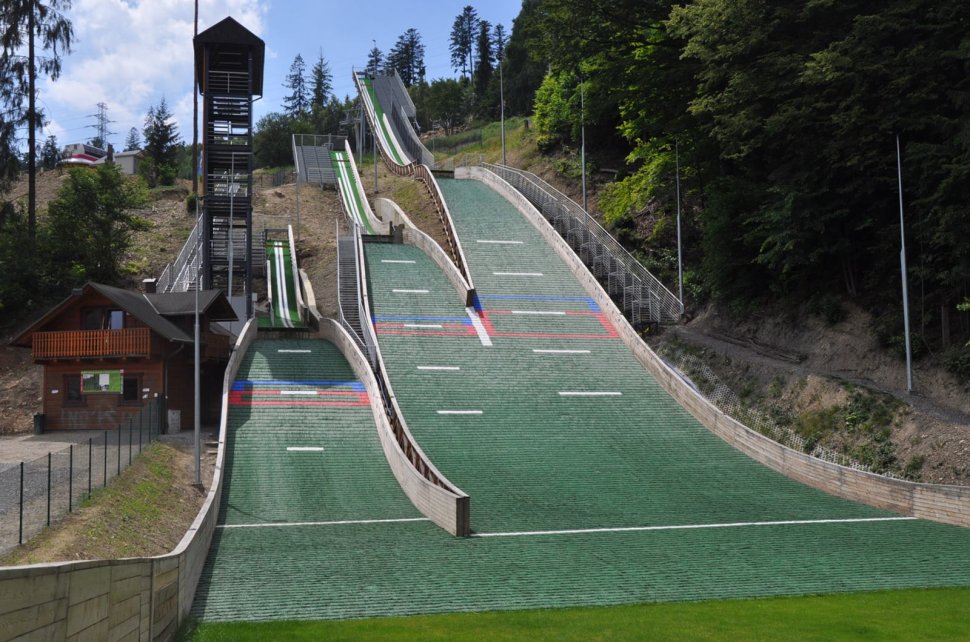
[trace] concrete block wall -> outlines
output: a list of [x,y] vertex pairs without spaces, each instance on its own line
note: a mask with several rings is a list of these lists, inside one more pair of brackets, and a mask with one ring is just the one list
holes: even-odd
[[348,361],[367,390],[380,441],[391,470],[404,492],[419,511],[452,535],[463,536],[470,534],[469,515],[469,497],[449,482],[446,477],[437,470],[420,449],[408,430],[396,401],[391,391],[391,401],[396,414],[401,419],[406,438],[443,484],[438,486],[427,479],[413,466],[394,435],[383,406],[381,394],[377,381],[369,363],[345,329],[332,319],[324,318],[319,321],[319,336],[335,344]]
[[195,520],[177,547],[171,553],[155,557],[56,563],[0,568],[0,641],[19,640],[116,641],[120,640],[163,641],[171,639],[191,607],[218,517],[224,457],[228,393],[245,353],[256,334],[256,324],[251,320],[243,329],[227,368],[223,390],[223,410],[215,472],[206,499]]
[[500,177],[480,167],[457,168],[455,178],[481,180],[503,195],[519,209],[566,263],[591,297],[595,300],[638,360],[658,381],[674,399],[713,433],[753,459],[791,478],[836,496],[914,517],[970,528],[970,487],[925,484],[893,479],[823,461],[782,445],[740,423],[721,411],[686,383],[661,359],[642,340],[593,276],[565,241],[527,199]]

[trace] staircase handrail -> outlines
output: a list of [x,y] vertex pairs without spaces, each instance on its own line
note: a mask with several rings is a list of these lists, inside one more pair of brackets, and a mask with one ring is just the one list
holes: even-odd
[[198,222],[192,229],[175,262],[166,266],[158,280],[157,287],[158,292],[167,292],[188,291],[190,283],[197,282],[198,268]]

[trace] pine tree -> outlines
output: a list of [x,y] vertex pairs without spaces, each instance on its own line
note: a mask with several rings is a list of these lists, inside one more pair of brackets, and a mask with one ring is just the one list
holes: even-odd
[[305,64],[301,55],[297,54],[292,64],[283,86],[293,92],[284,98],[284,111],[291,117],[301,117],[309,113],[309,99],[306,87],[305,74]]
[[58,145],[56,137],[52,134],[47,137],[42,149],[41,156],[42,166],[46,169],[54,169],[60,160],[60,149]]
[[378,72],[382,70],[384,63],[384,58],[383,53],[379,48],[375,46],[369,52],[367,65],[365,69],[365,73],[371,76],[375,76]]
[[141,142],[137,128],[131,127],[129,131],[125,144],[124,151],[135,151],[141,149]]
[[321,48],[318,59],[311,71],[311,91],[310,106],[311,110],[322,109],[326,107],[329,101],[332,90],[332,74],[329,65],[325,60]]
[[463,77],[474,71],[473,50],[473,45],[478,26],[478,19],[477,12],[472,6],[468,5],[463,10],[455,19],[452,29],[449,47],[451,54],[452,67],[457,71],[460,67]]
[[426,71],[424,63],[424,46],[421,41],[421,37],[415,28],[410,28],[398,38],[397,42],[388,55],[386,66],[396,70],[405,86],[409,87],[424,80]]
[[475,92],[476,96],[481,97],[487,88],[493,72],[492,55],[491,24],[487,21],[483,20],[479,22],[479,29],[476,46],[478,53],[478,64],[475,70],[474,77]]
[[494,26],[492,38],[493,48],[493,57],[496,62],[496,64],[501,63],[505,55],[505,50],[508,42],[508,38],[506,34],[504,25],[499,23]]
[[[0,107],[5,114],[1,120],[7,127],[0,126],[0,146],[15,145],[15,135],[12,123],[19,121],[26,122],[28,131],[27,165],[28,173],[28,231],[30,238],[34,238],[36,230],[36,189],[35,176],[37,149],[36,128],[42,122],[36,106],[36,81],[38,73],[48,76],[52,81],[59,77],[61,69],[60,47],[64,53],[69,53],[73,34],[72,23],[63,15],[71,6],[71,0],[48,0],[45,4],[39,0],[3,0],[0,15],[0,75],[4,76],[0,84]],[[13,163],[4,163],[4,178],[8,178]],[[39,57],[35,54],[36,44],[50,55]],[[9,148],[0,151],[0,158],[12,154]],[[22,108],[26,98],[26,111]]]
[[178,150],[181,141],[175,123],[172,119],[173,115],[168,109],[164,96],[157,107],[150,107],[146,119],[143,133],[146,158],[141,167],[150,187],[154,187],[160,184],[166,185],[173,184],[175,179]]

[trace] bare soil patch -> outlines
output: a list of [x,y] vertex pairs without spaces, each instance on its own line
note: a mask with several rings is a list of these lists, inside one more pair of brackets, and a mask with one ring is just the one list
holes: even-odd
[[[865,311],[848,305],[847,319],[832,325],[813,317],[798,317],[796,322],[772,314],[743,320],[730,319],[709,307],[685,326],[673,328],[650,341],[658,349],[671,341],[683,341],[707,353],[706,361],[732,389],[753,405],[807,426],[826,415],[842,428],[821,443],[847,454],[872,445],[880,430],[887,430],[900,470],[910,464],[919,481],[970,486],[970,382],[959,381],[938,364],[927,358],[914,366],[915,394],[906,393],[905,363],[881,349],[869,332],[870,317]],[[860,395],[864,396],[863,407],[879,406],[892,409],[889,413],[876,412],[881,424],[856,426]],[[788,355],[801,355],[801,362],[793,362]],[[877,401],[882,394],[893,401]]]

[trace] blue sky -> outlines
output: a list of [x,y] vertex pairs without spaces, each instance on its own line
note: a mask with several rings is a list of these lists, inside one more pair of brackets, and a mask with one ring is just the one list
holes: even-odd
[[[52,132],[60,145],[92,139],[98,101],[107,103],[111,142],[120,150],[131,126],[141,131],[147,109],[165,97],[186,142],[191,142],[192,118],[192,58],[193,0],[75,0],[68,15],[74,24],[75,38],[71,54],[64,58],[61,78],[53,84],[46,80],[39,84],[40,100],[50,122],[38,136],[39,142]],[[423,38],[428,79],[453,76],[448,43],[452,22],[466,4],[473,5],[482,19],[505,25],[509,34],[522,0],[424,0],[401,2],[386,0],[357,0],[302,2],[291,0],[200,0],[200,32],[230,14],[266,42],[266,61],[263,99],[255,104],[255,118],[280,109],[285,90],[282,83],[296,54],[301,54],[310,68],[321,48],[334,76],[334,93],[341,97],[353,94],[352,67],[363,67],[374,39],[385,54],[401,34],[413,26]]]

